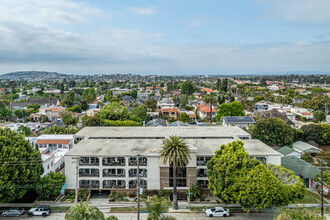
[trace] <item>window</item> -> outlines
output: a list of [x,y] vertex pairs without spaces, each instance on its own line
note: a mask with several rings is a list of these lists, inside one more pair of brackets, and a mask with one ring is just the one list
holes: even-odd
[[80,160],[80,165],[94,165],[98,166],[99,164],[99,158],[97,157],[82,157]]
[[[129,172],[129,177],[137,177],[137,169],[130,169]],[[147,170],[145,169],[139,169],[140,177],[147,177]]]
[[51,167],[53,167],[53,162],[51,162]]
[[92,176],[97,176],[98,178],[99,174],[99,170],[97,169],[83,168],[79,170],[79,177]]
[[[137,187],[137,180],[130,180],[129,183],[129,188],[132,189]],[[140,180],[140,187],[145,189],[146,187],[147,189],[147,181],[145,180]]]
[[47,170],[49,170],[49,163],[47,166]]
[[[129,166],[137,166],[137,157],[130,157],[129,160]],[[147,158],[145,157],[140,157],[139,160],[139,165],[142,166],[147,166]]]
[[103,159],[103,165],[106,166],[125,166],[125,158],[123,157],[106,157],[104,158]]
[[[186,180],[187,176],[186,171],[186,167],[177,167],[176,170],[177,186],[180,187],[186,187]],[[170,187],[173,187],[173,167],[171,166],[169,171],[170,183]]]

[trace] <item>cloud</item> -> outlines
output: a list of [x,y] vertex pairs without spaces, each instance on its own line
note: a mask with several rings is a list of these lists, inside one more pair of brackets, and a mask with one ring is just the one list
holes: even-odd
[[271,0],[273,1],[265,0],[257,0],[257,3],[261,4],[265,6],[265,10],[262,16],[269,18],[278,18],[290,21],[297,22],[306,22],[314,24],[330,24],[330,0]]
[[156,8],[154,7],[144,7],[146,8],[138,7],[130,7],[129,9],[134,13],[140,15],[154,15],[156,12]]

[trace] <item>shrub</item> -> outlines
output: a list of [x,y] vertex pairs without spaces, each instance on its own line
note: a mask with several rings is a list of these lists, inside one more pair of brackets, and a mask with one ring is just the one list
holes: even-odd
[[159,197],[164,197],[168,198],[171,194],[171,191],[170,190],[162,189],[161,189],[158,194]]
[[83,189],[79,189],[78,193],[78,197],[79,201],[87,201],[87,196],[88,198],[89,193],[88,189],[81,188]]
[[114,216],[110,216],[105,220],[118,220],[118,218]]
[[136,197],[136,192],[130,192],[128,195],[129,198],[133,198]]

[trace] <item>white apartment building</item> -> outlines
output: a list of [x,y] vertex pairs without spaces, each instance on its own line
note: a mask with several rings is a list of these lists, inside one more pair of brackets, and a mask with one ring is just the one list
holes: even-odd
[[210,127],[85,127],[76,134],[75,138],[78,143],[64,156],[65,160],[66,190],[73,190],[76,186],[76,169],[75,158],[78,158],[79,164],[79,171],[78,184],[80,188],[88,188],[92,190],[136,190],[137,172],[137,155],[140,154],[140,166],[141,186],[146,189],[151,190],[172,189],[173,177],[173,168],[168,164],[164,164],[160,156],[161,145],[164,139],[174,135],[179,136],[186,141],[191,151],[189,163],[184,167],[178,169],[177,179],[178,189],[185,193],[188,180],[192,184],[197,184],[207,188],[208,180],[206,174],[206,164],[214,155],[215,151],[219,149],[222,144],[226,144],[239,139],[243,141],[245,149],[251,156],[256,158],[264,163],[269,163],[280,165],[281,161],[281,154],[268,146],[259,140],[251,140],[250,134],[235,126],[226,127],[222,126],[214,126]]
[[31,138],[30,141],[31,142],[33,146],[38,147],[39,151],[40,151],[43,164],[44,171],[43,175],[44,175],[52,171],[53,172],[58,172],[64,168],[64,156],[69,150],[73,148],[74,144],[74,135],[42,135],[36,138]]

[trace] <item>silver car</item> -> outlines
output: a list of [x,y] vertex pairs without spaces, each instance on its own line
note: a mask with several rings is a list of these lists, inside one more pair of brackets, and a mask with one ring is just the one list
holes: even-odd
[[9,216],[15,216],[17,217],[22,215],[22,213],[23,215],[25,210],[24,208],[20,208],[16,207],[18,208],[12,208],[8,210],[5,210],[2,214],[2,216],[6,217]]
[[211,217],[226,217],[230,215],[230,214],[229,210],[222,207],[214,207],[216,208],[208,209],[205,211],[206,216]]

